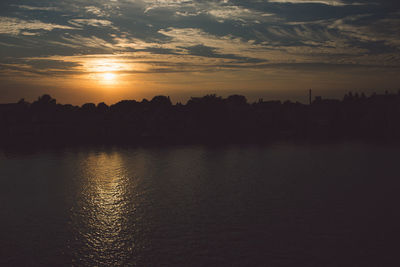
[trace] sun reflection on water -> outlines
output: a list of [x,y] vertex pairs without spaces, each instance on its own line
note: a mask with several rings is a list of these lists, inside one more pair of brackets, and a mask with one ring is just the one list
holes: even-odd
[[131,203],[128,198],[127,193],[128,180],[125,171],[121,157],[118,153],[106,153],[90,154],[82,164],[82,172],[83,178],[82,190],[80,193],[79,201],[72,214],[72,222],[75,229],[75,240],[85,244],[78,244],[78,247],[85,251],[77,251],[75,257],[78,262],[90,265],[121,265],[125,262],[134,248],[134,244],[127,238],[128,218],[127,214],[129,210],[132,210]]

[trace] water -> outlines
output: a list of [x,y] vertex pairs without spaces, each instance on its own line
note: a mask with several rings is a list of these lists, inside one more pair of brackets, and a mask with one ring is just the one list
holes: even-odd
[[0,265],[5,266],[396,266],[397,260],[399,221],[399,146],[362,144],[307,145],[278,144],[261,146],[226,146],[220,147],[192,146],[157,148],[85,148],[27,151],[0,151],[0,208],[1,214]]

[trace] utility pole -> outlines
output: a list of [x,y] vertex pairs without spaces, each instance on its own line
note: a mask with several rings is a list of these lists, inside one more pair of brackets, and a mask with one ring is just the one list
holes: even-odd
[[309,89],[309,105],[311,105],[312,101],[312,91],[313,90]]

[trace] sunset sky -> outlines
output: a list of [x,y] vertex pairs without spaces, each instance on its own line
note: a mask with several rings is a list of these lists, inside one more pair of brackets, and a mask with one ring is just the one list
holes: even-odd
[[253,100],[260,98],[269,99],[286,99],[306,101],[308,88],[312,88],[316,94],[328,97],[341,97],[346,91],[382,92],[386,90],[393,91],[400,89],[400,3],[394,0],[249,0],[245,1],[229,0],[72,0],[0,0],[0,103],[14,102],[22,98],[31,101],[46,92],[62,103],[106,102],[110,104],[122,99],[134,99],[151,98],[156,95],[170,95],[173,101],[186,101],[188,97],[214,93],[219,95],[242,94]]

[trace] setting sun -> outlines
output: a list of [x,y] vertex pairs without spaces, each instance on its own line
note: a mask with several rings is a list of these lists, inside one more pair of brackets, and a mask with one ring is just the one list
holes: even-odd
[[106,81],[110,82],[115,80],[116,76],[114,73],[104,73],[103,76],[104,81]]
[[105,85],[112,85],[119,84],[121,76],[120,74],[122,71],[126,71],[132,69],[132,65],[125,62],[118,58],[114,58],[110,56],[104,56],[101,58],[95,58],[81,59],[84,63],[84,69],[89,73],[89,77],[95,80],[99,83]]

